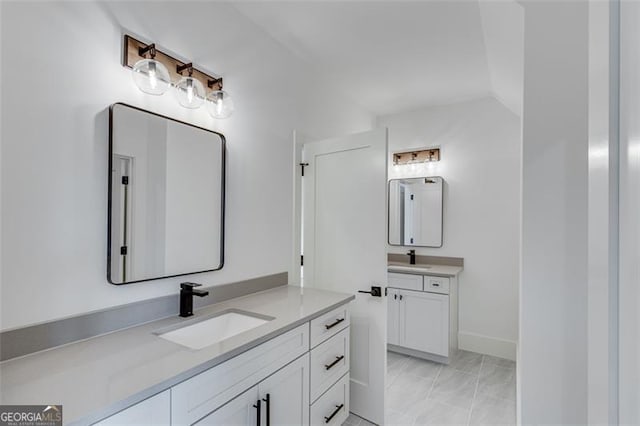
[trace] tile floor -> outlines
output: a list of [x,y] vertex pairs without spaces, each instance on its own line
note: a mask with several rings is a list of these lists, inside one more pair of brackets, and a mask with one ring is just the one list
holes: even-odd
[[[515,363],[505,359],[460,350],[448,366],[391,352],[388,353],[386,408],[387,415],[386,422],[387,426],[396,425],[424,426],[432,425],[516,425],[516,382]],[[351,414],[344,424],[346,426],[367,426],[372,424]]]

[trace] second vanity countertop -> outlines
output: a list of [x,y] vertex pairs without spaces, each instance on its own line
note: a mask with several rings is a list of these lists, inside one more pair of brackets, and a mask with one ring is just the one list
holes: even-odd
[[410,274],[439,276],[448,277],[457,276],[464,268],[459,266],[454,266],[431,264],[416,264],[412,265],[408,263],[400,262],[394,262],[390,261],[387,268],[388,272],[405,273]]
[[[64,424],[90,424],[124,409],[179,383],[354,299],[354,295],[290,286],[283,286],[208,306],[196,311],[194,316],[187,319],[171,317],[0,363],[0,404],[63,404]],[[152,333],[179,323],[234,308],[273,317],[274,319],[265,324],[199,350],[189,349],[156,336]]]

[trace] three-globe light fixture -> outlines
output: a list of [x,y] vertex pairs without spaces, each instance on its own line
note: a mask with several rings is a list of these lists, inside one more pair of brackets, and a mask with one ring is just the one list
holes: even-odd
[[[130,36],[124,35],[124,56],[123,65],[132,68],[133,79],[138,88],[145,93],[158,96],[164,94],[173,86],[175,95],[180,105],[190,109],[196,109],[205,104],[210,115],[217,119],[228,118],[233,112],[234,108],[232,99],[227,92],[222,90],[222,77],[214,77],[194,68],[192,63],[185,63],[163,52],[157,50],[154,43],[146,44],[137,40]],[[205,86],[212,91],[208,94]]]

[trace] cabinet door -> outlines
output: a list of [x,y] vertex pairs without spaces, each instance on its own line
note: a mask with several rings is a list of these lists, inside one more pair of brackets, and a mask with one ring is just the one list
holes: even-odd
[[260,411],[264,410],[265,406],[258,398],[258,387],[255,386],[236,397],[195,424],[198,426],[251,426],[258,424],[258,406],[260,406]]
[[387,328],[388,336],[387,341],[389,344],[400,345],[399,334],[399,308],[400,304],[399,295],[399,290],[395,289],[389,288],[387,298],[388,307],[387,320],[388,325]]
[[143,401],[116,414],[103,420],[96,424],[98,426],[119,426],[142,425],[170,425],[170,391],[168,390]]
[[260,424],[264,426],[278,426],[282,425],[305,426],[309,424],[309,355],[305,354],[267,378],[258,385],[259,395],[262,401],[262,408],[261,413],[262,419]]
[[400,339],[400,345],[410,348],[443,356],[448,356],[449,350],[449,296],[445,295],[422,292],[404,291],[400,292],[400,328],[401,332]]

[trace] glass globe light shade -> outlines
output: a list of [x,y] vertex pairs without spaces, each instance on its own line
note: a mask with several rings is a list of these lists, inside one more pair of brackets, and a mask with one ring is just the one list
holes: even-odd
[[190,76],[182,77],[180,81],[176,85],[176,94],[178,101],[183,107],[192,109],[199,108],[204,102],[206,96],[206,92],[202,83],[198,80]]
[[135,83],[142,92],[153,95],[162,95],[168,90],[171,84],[171,81],[169,73],[166,67],[161,63],[153,59],[142,59],[133,66],[132,76]]
[[211,116],[215,118],[227,118],[232,115],[234,109],[233,100],[227,92],[220,90],[211,93],[207,98],[207,107]]

